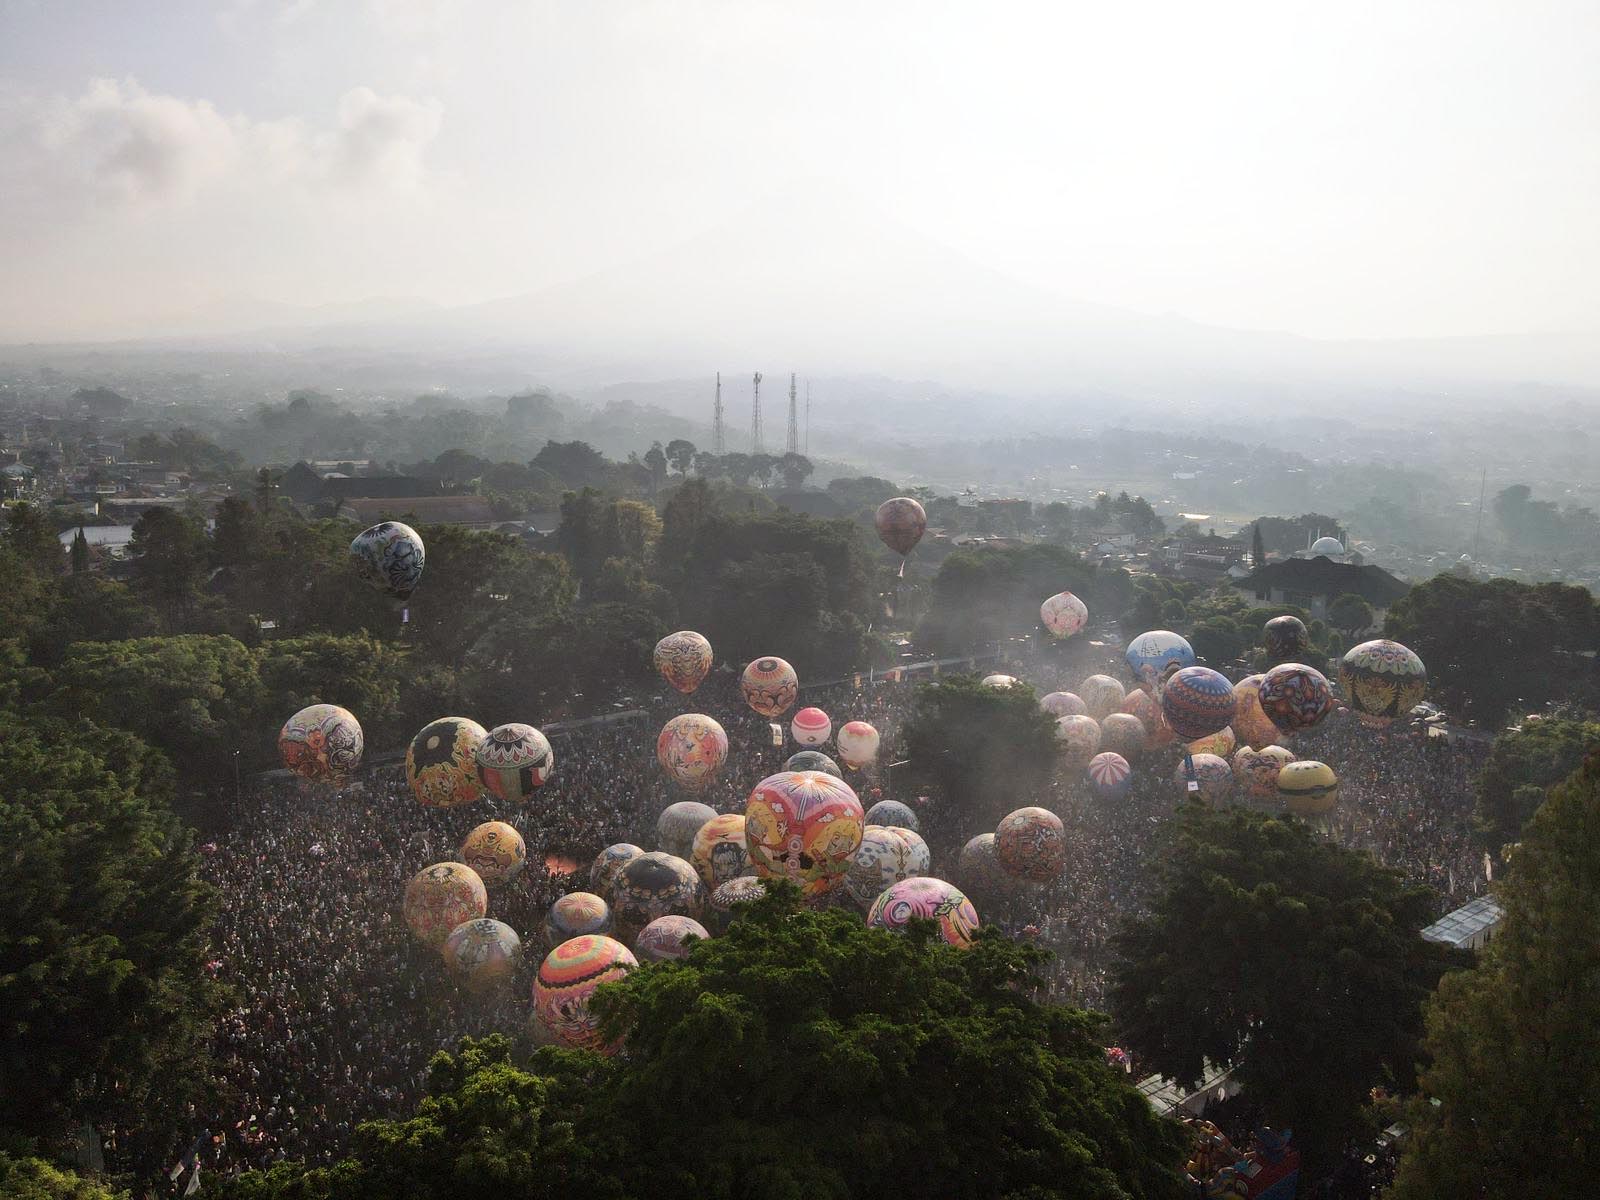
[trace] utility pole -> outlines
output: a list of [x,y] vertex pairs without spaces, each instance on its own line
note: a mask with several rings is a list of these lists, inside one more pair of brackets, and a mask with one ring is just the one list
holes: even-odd
[[1479,543],[1486,490],[1486,465],[1482,470],[1480,485],[1480,500],[1472,547],[1472,557],[1475,564],[1479,555]]
[[752,423],[751,428],[751,455],[759,455],[764,453],[759,386],[762,380],[762,375],[758,370],[753,377]]
[[790,454],[799,454],[800,449],[796,384],[796,375],[792,371],[789,393],[789,409],[786,451]]
[[811,412],[811,386],[808,379],[806,394],[805,426],[804,445],[804,453],[809,456],[809,431]]
[[713,430],[713,452],[719,456],[725,453],[724,411],[721,396],[720,371],[716,374],[716,385]]

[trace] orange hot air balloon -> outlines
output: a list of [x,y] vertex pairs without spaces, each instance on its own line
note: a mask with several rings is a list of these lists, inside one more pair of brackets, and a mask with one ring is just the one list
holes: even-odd
[[692,631],[680,631],[667,635],[658,642],[654,651],[654,662],[658,671],[669,684],[682,693],[687,694],[694,692],[706,677],[713,663],[713,651],[710,643],[703,635]]

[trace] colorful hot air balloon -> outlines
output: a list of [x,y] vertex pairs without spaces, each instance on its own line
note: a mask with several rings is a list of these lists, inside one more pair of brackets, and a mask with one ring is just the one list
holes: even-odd
[[1118,680],[1102,674],[1095,674],[1084,679],[1077,690],[1087,708],[1088,715],[1100,720],[1113,711],[1117,711],[1126,694],[1126,690]]
[[1277,795],[1277,781],[1281,769],[1295,759],[1293,753],[1280,745],[1268,745],[1259,749],[1246,745],[1236,751],[1232,760],[1233,776],[1253,800],[1269,800]]
[[899,828],[919,832],[920,828],[917,816],[906,804],[890,799],[876,801],[867,811],[865,817],[866,824]]
[[1237,744],[1237,739],[1231,726],[1227,726],[1214,733],[1190,742],[1186,750],[1192,755],[1209,754],[1226,759],[1232,754]]
[[514,877],[524,868],[526,860],[526,846],[522,835],[511,825],[502,821],[490,821],[477,826],[468,834],[461,847],[460,859],[474,869],[486,883],[502,883]]
[[644,853],[642,847],[629,843],[618,843],[606,847],[598,854],[591,868],[590,877],[590,891],[603,896],[609,888],[611,881],[623,865]]
[[1058,639],[1068,638],[1078,633],[1086,626],[1089,615],[1087,607],[1084,602],[1070,592],[1063,591],[1045,600],[1041,606],[1041,621],[1052,636]]
[[1168,680],[1161,693],[1161,710],[1172,732],[1181,739],[1189,741],[1215,733],[1230,723],[1235,715],[1236,703],[1231,683],[1218,672],[1206,667],[1192,666],[1180,669]]
[[725,931],[731,922],[737,905],[753,902],[766,895],[766,885],[754,876],[747,875],[734,878],[718,886],[711,895],[708,906],[708,918],[717,932]]
[[920,541],[926,529],[927,521],[925,510],[917,500],[907,497],[898,497],[883,502],[875,513],[875,525],[879,536],[886,546],[904,559]]
[[995,897],[1010,895],[1016,891],[1018,880],[1004,869],[999,861],[995,833],[984,833],[974,837],[965,844],[959,855],[957,873],[967,890]]
[[1336,706],[1330,685],[1324,676],[1312,667],[1297,663],[1283,663],[1267,671],[1260,686],[1259,697],[1263,712],[1280,730],[1291,733],[1313,729],[1322,723]]
[[563,1046],[614,1054],[618,1046],[606,1042],[599,1029],[599,1020],[590,1012],[589,1003],[599,986],[621,979],[639,963],[624,944],[604,935],[585,935],[565,941],[551,951],[540,967],[533,988],[535,1013],[542,1026]]
[[1063,822],[1054,813],[1039,807],[1026,807],[1011,812],[1001,820],[995,831],[996,854],[1001,867],[1015,877],[1036,882],[1048,882],[1060,874],[1065,864],[1066,844]]
[[1096,755],[1088,764],[1087,774],[1092,788],[1096,796],[1103,800],[1117,800],[1128,792],[1131,781],[1131,769],[1127,760],[1119,753],[1108,751]]
[[716,810],[705,804],[697,801],[680,801],[667,806],[657,818],[657,836],[659,848],[666,853],[685,859],[690,857],[695,840],[701,828],[710,821],[718,817]]
[[827,714],[819,708],[807,707],[798,711],[791,722],[791,735],[796,743],[807,748],[814,748],[825,744],[832,733],[832,723]]
[[635,939],[635,953],[642,962],[674,961],[687,957],[694,939],[705,940],[711,935],[700,922],[680,914],[670,914],[656,919],[644,927]]
[[1408,715],[1422,699],[1426,689],[1426,670],[1420,657],[1400,643],[1386,639],[1376,639],[1357,645],[1344,656],[1339,669],[1339,681],[1349,700],[1349,705],[1364,723],[1381,727],[1387,725],[1397,717]]
[[693,867],[681,857],[659,852],[649,852],[630,861],[613,877],[607,897],[618,936],[629,941],[640,930],[658,917],[675,914],[698,918],[703,915],[706,901],[705,888]]
[[487,991],[509,979],[520,963],[522,952],[521,939],[509,925],[494,919],[480,918],[459,924],[446,938],[442,950],[447,965],[467,990],[476,993]]
[[943,940],[952,947],[965,948],[971,945],[973,935],[979,927],[978,914],[969,899],[958,889],[945,881],[928,877],[915,877],[896,882],[884,890],[872,904],[866,919],[868,927],[903,933],[914,919],[934,920]]
[[507,723],[492,729],[474,751],[474,762],[478,780],[484,789],[497,798],[510,803],[523,803],[549,779],[554,765],[553,749],[545,735],[533,726],[522,723]]
[[863,811],[853,789],[841,780],[820,772],[782,772],[760,781],[752,792],[746,806],[746,842],[752,865],[759,876],[786,878],[797,884],[807,896],[820,896],[842,885],[846,868],[862,837]]
[[574,937],[592,934],[610,935],[614,923],[610,907],[599,894],[579,891],[565,894],[557,899],[548,910],[541,928],[547,948],[553,948]]
[[1304,760],[1286,764],[1279,771],[1276,784],[1278,794],[1287,810],[1295,815],[1314,816],[1326,813],[1336,806],[1338,798],[1338,779],[1332,768],[1318,761]]
[[1199,784],[1199,797],[1208,804],[1217,804],[1227,799],[1233,788],[1233,774],[1227,760],[1215,754],[1199,753],[1187,756],[1177,764],[1173,778],[1182,790],[1187,791],[1187,785],[1191,778]]
[[1113,751],[1125,758],[1132,758],[1142,752],[1146,747],[1149,735],[1142,721],[1130,713],[1120,711],[1109,714],[1101,723],[1101,750]]
[[1153,689],[1168,668],[1175,665],[1182,669],[1195,664],[1195,653],[1187,640],[1175,633],[1165,630],[1153,630],[1140,634],[1129,643],[1125,652],[1125,658],[1133,677],[1139,686],[1148,690]]
[[453,807],[474,802],[481,798],[482,791],[477,772],[476,754],[488,732],[475,721],[460,717],[445,717],[428,724],[413,739],[406,753],[406,774],[417,800],[427,807]]
[[685,694],[694,692],[707,676],[713,663],[713,651],[710,643],[703,635],[692,631],[680,631],[667,635],[658,642],[654,651],[654,661],[656,668],[665,680],[678,691]]
[[910,830],[871,825],[864,831],[861,843],[851,857],[846,871],[845,886],[852,897],[863,907],[869,906],[884,890],[895,882],[927,873],[931,865],[931,857],[927,846],[921,837]]
[[360,724],[352,713],[341,707],[328,704],[315,704],[298,711],[283,726],[278,736],[278,749],[284,766],[299,777],[316,782],[342,782],[359,767],[364,749],[364,736]]
[[729,880],[748,873],[751,869],[745,842],[745,817],[739,813],[717,814],[698,829],[688,857],[708,890],[713,890]]
[[1265,679],[1264,673],[1246,677],[1235,684],[1236,712],[1232,727],[1239,743],[1248,745],[1258,750],[1281,741],[1285,735],[1271,720],[1262,708],[1260,700],[1261,686]]
[[1044,695],[1040,700],[1040,707],[1055,717],[1074,715],[1087,715],[1088,709],[1084,701],[1075,692],[1055,691]]
[[711,783],[727,758],[729,744],[727,735],[720,723],[705,714],[687,713],[671,718],[663,727],[657,739],[657,759],[664,771],[677,783],[692,790],[702,790]]
[[851,770],[859,770],[875,761],[880,747],[880,736],[878,730],[870,723],[863,721],[849,721],[842,726],[836,736],[836,744],[840,757]]
[[1310,641],[1307,626],[1298,618],[1291,615],[1283,615],[1268,620],[1263,627],[1263,639],[1268,658],[1275,663],[1287,660],[1296,660],[1304,657],[1309,649]]
[[826,754],[813,750],[799,751],[787,759],[782,769],[789,771],[822,771],[837,778],[842,778],[842,773],[837,763]]
[[464,922],[484,917],[487,909],[487,891],[481,878],[473,869],[462,863],[444,862],[431,865],[418,872],[406,886],[402,911],[407,925],[417,940],[432,948],[440,948],[453,929]]
[[1145,749],[1157,749],[1174,741],[1176,736],[1167,723],[1159,702],[1152,693],[1137,687],[1126,696],[1121,706],[1121,711],[1137,718],[1145,729],[1146,735]]
[[401,600],[408,598],[421,580],[425,562],[425,552],[422,540],[412,528],[400,522],[384,521],[365,530],[351,542],[350,553],[359,577],[371,586]]
[[1098,722],[1088,715],[1060,717],[1056,723],[1055,738],[1057,746],[1070,766],[1082,766],[1099,751],[1101,740],[1101,730]]
[[754,711],[770,720],[780,716],[795,704],[798,694],[798,677],[792,666],[781,658],[765,657],[754,660],[745,668],[741,680],[741,688],[745,701]]

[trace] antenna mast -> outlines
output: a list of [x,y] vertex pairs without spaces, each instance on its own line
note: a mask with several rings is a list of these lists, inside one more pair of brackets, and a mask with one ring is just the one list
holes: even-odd
[[789,393],[789,411],[786,449],[788,454],[798,454],[800,450],[796,385],[796,375],[792,371]]
[[751,455],[759,455],[764,453],[762,430],[761,409],[759,395],[759,386],[762,380],[762,375],[758,370],[753,377],[752,423],[751,428]]
[[809,431],[811,411],[811,386],[808,379],[806,394],[805,427],[804,446],[804,453],[809,455]]
[[1486,465],[1482,470],[1480,485],[1480,500],[1472,547],[1472,557],[1475,563],[1479,555],[1479,543],[1486,490]]
[[713,429],[713,452],[719,456],[725,453],[724,412],[721,396],[720,371],[716,375],[716,386]]

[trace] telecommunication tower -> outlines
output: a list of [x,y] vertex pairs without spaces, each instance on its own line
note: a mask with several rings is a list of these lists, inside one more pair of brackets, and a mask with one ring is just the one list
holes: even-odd
[[713,452],[718,455],[722,455],[725,451],[724,411],[721,396],[720,373],[717,371],[713,429]]
[[796,382],[796,375],[792,371],[789,393],[789,405],[786,450],[788,454],[799,454],[800,450]]
[[762,375],[758,370],[753,377],[752,423],[751,428],[751,455],[759,455],[764,453],[761,408],[759,394],[759,386],[762,380]]

